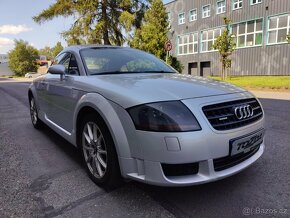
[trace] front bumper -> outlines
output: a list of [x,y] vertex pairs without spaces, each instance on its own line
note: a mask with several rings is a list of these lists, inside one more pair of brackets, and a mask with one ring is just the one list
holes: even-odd
[[[202,131],[178,133],[159,133],[134,130],[134,133],[130,132],[129,143],[133,157],[127,158],[118,157],[121,166],[122,176],[146,183],[163,186],[185,186],[199,184],[213,181],[227,177],[239,172],[252,164],[261,156],[264,151],[265,146],[263,142],[259,148],[252,156],[233,166],[220,171],[215,170],[214,165],[214,160],[229,156],[229,140],[253,133],[264,127],[264,118],[254,123],[240,128],[223,131],[214,130],[201,110],[203,105],[213,104],[218,102],[229,101],[244,98],[249,98],[254,97],[248,93],[242,93],[237,96],[238,94],[196,99],[189,99],[182,101],[194,114],[202,127]],[[198,164],[198,172],[191,175],[173,176],[166,176],[162,168],[162,164],[186,164],[188,163],[194,163]],[[129,118],[126,129],[132,131],[134,127]],[[175,145],[171,143],[171,139],[175,139]]]
[[185,186],[196,185],[210,182],[222,179],[228,177],[237,173],[243,170],[251,165],[263,154],[265,146],[261,143],[259,150],[252,156],[239,164],[227,169],[218,172],[214,170],[213,159],[202,161],[199,162],[199,170],[197,174],[192,175],[171,177],[166,177],[163,172],[160,162],[149,161],[145,160],[144,161],[133,159],[119,160],[124,161],[128,164],[133,164],[134,161],[136,165],[143,166],[138,168],[145,168],[140,170],[140,174],[138,173],[131,173],[127,174],[127,177],[144,183],[161,186]]

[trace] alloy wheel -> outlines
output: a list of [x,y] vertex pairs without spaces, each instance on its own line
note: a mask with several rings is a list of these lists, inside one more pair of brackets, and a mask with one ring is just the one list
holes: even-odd
[[89,122],[85,124],[82,135],[82,146],[84,157],[86,163],[88,168],[93,175],[95,177],[99,179],[100,179],[105,175],[107,167],[107,151],[105,142],[104,137],[100,129],[95,122]]
[[35,126],[37,123],[38,118],[37,115],[37,111],[35,103],[34,98],[31,98],[30,103],[30,113],[32,122]]

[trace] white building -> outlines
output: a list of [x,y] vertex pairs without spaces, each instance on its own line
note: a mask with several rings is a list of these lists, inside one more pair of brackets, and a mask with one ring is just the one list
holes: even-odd
[[8,61],[8,55],[6,54],[0,54],[0,63],[7,63]]

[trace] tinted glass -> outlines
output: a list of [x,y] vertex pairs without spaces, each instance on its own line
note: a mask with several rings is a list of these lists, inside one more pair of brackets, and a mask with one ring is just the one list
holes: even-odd
[[261,31],[262,29],[262,24],[263,20],[261,18],[260,20],[256,20],[256,31]]
[[238,39],[238,47],[244,47],[245,45],[245,36],[239,36]]
[[232,35],[233,33],[236,37],[237,33],[237,25],[233,25],[232,28]]
[[287,27],[288,17],[289,16],[282,16],[280,17],[279,18],[279,22],[278,27],[280,28],[284,28],[282,27],[286,28]]
[[282,30],[278,30],[278,42],[286,42],[287,38],[287,29],[280,29]]
[[277,33],[276,31],[269,31],[269,36],[268,43],[276,43]]
[[250,33],[254,32],[254,29],[255,21],[249,21],[247,24],[247,32]]
[[270,18],[269,21],[269,29],[277,28],[277,17],[272,17],[274,18]]
[[207,39],[207,32],[205,31],[203,32],[202,33],[202,39],[205,40]]
[[89,75],[97,74],[130,73],[162,72],[166,72],[175,73],[173,69],[160,60],[154,56],[144,52],[138,50],[126,48],[88,48],[80,51],[83,61]]
[[255,45],[261,45],[262,43],[263,38],[262,33],[257,33],[255,39]]
[[62,59],[59,64],[63,65],[65,68],[65,73],[68,74],[68,71],[70,59],[70,55],[66,55],[65,58]]
[[254,44],[254,34],[251,34],[247,35],[247,40],[246,45],[249,46],[253,46]]
[[59,54],[55,59],[53,62],[53,65],[59,64],[67,54],[68,53],[61,53],[63,54]]
[[239,34],[245,34],[245,29],[246,23],[243,23],[239,24]]
[[73,75],[79,75],[79,71],[77,61],[74,55],[71,55],[70,61],[69,65],[68,74]]
[[208,33],[208,37],[209,41],[211,39],[213,39],[213,30],[209,30]]
[[215,29],[214,32],[214,38],[216,38],[220,36],[220,29]]

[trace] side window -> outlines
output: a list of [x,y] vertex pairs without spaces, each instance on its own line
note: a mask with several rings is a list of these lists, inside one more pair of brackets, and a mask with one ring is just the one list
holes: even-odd
[[77,61],[74,55],[71,55],[69,64],[68,68],[68,72],[67,73],[71,75],[79,75],[79,69],[77,63]]
[[54,58],[53,65],[60,64],[60,63],[62,60],[67,54],[68,53],[63,53],[59,54],[55,59]]
[[54,65],[59,64],[64,65],[65,67],[65,73],[71,75],[79,75],[79,70],[75,56],[69,53],[62,53],[56,57],[54,62],[53,63]]
[[65,74],[68,74],[69,65],[70,61],[70,56],[72,55],[69,54],[67,55],[61,60],[59,64],[64,65],[65,69]]

